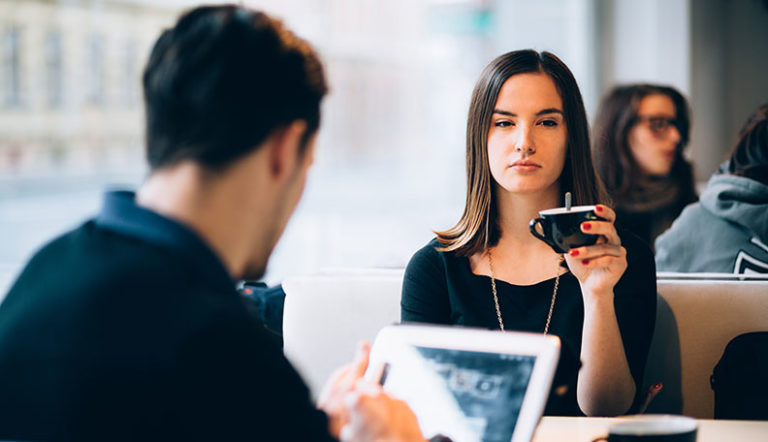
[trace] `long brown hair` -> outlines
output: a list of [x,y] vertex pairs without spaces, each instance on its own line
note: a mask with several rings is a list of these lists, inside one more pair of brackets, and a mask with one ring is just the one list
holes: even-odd
[[680,135],[680,141],[677,146],[673,166],[668,176],[674,179],[681,191],[680,195],[686,204],[696,199],[695,186],[692,167],[683,156],[683,152],[689,140],[690,122],[688,103],[681,93],[672,87],[649,84],[634,84],[615,87],[606,94],[599,107],[593,130],[593,154],[597,170],[611,197],[619,208],[630,202],[634,183],[640,182],[644,174],[630,151],[628,140],[629,132],[637,121],[637,113],[642,99],[650,95],[660,94],[669,97],[675,106],[676,120],[675,125]]
[[520,50],[504,54],[496,58],[483,70],[473,90],[467,118],[466,149],[467,192],[464,212],[458,222],[448,230],[435,232],[442,246],[440,251],[452,251],[459,255],[468,256],[484,250],[497,243],[501,233],[497,221],[497,205],[488,157],[487,138],[498,94],[503,84],[512,76],[525,73],[545,73],[554,81],[563,103],[563,110],[567,133],[566,161],[559,179],[561,192],[572,192],[573,203],[578,205],[605,202],[605,194],[594,168],[591,156],[587,120],[582,98],[574,77],[566,65],[552,53],[530,50]]

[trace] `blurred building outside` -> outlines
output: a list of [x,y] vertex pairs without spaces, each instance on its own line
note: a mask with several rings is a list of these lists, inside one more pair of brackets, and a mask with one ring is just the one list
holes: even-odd
[[[627,0],[393,0],[384,2],[372,0],[248,0],[243,3],[284,19],[289,27],[317,47],[326,64],[331,91],[324,103],[316,159],[303,200],[273,256],[266,278],[272,284],[290,275],[313,272],[328,267],[403,267],[412,253],[432,237],[431,229],[449,228],[462,212],[464,196],[464,132],[467,107],[474,82],[488,61],[506,51],[528,47],[555,52],[573,69],[591,116],[604,89],[617,82],[648,81],[674,84],[692,99],[694,114],[694,130],[691,151],[701,181],[711,173],[743,118],[768,95],[762,73],[768,70],[765,44],[744,42],[768,41],[768,12],[761,1],[680,0],[635,2]],[[112,186],[137,188],[146,173],[143,157],[143,117],[139,79],[150,48],[162,29],[172,24],[180,11],[197,4],[187,0],[0,0],[0,298],[27,258],[46,241],[97,212],[103,190]]]

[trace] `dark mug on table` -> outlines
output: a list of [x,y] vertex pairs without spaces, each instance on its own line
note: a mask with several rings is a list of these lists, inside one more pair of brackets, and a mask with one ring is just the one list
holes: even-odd
[[[532,234],[552,247],[556,253],[566,253],[572,248],[592,245],[597,242],[598,235],[588,234],[581,231],[581,223],[588,221],[598,221],[605,220],[596,214],[594,205],[588,206],[576,206],[569,209],[565,207],[550,209],[539,212],[539,218],[531,219],[529,229]],[[541,233],[537,230],[537,226],[541,228]]]
[[695,419],[689,417],[666,415],[646,415],[627,418],[625,421],[610,426],[608,436],[592,440],[592,442],[606,441],[611,442],[695,442],[697,437],[697,423]]

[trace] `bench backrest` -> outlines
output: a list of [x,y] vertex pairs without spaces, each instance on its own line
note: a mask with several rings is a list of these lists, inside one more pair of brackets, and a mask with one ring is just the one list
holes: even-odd
[[768,330],[768,281],[659,280],[657,284],[659,295],[656,326],[645,374],[645,385],[662,382],[665,387],[648,408],[649,413],[679,413],[699,418],[714,418],[714,394],[710,387],[709,379],[714,367],[721,357],[727,343],[737,335],[751,331]]
[[[651,404],[647,412],[664,413],[681,413],[699,418],[713,418],[714,396],[709,386],[709,377],[729,340],[739,334],[751,331],[768,330],[768,281],[659,280],[658,284],[659,296],[655,333],[646,370],[645,385],[663,382],[664,388]],[[286,355],[298,369],[315,395],[334,370],[352,360],[356,343],[363,338],[371,342],[382,327],[399,321],[402,271],[384,270],[380,271],[342,272],[292,278],[283,283],[286,295],[283,329]]]
[[403,275],[403,271],[383,271],[347,272],[291,278],[282,284],[286,295],[283,323],[284,352],[306,381],[315,397],[335,369],[352,361],[357,342],[364,339],[372,343],[378,331],[385,326],[400,321],[400,297]]

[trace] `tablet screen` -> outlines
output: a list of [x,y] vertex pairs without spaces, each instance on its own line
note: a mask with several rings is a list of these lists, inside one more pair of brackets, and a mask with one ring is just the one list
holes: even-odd
[[458,441],[509,442],[512,437],[536,360],[536,356],[493,353],[418,346],[414,345],[408,350],[398,352],[398,357],[392,360],[384,385],[385,390],[407,402],[418,416],[420,425],[424,434],[442,434]]

